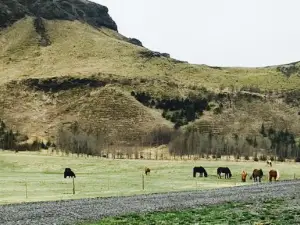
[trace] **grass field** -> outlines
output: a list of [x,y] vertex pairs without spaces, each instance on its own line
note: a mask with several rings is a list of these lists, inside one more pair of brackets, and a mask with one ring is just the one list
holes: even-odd
[[143,224],[143,225],[150,224],[178,224],[213,225],[225,225],[229,224],[244,225],[248,224],[255,225],[269,225],[298,224],[300,223],[300,211],[299,198],[295,199],[276,199],[265,201],[259,203],[255,202],[241,203],[229,203],[220,205],[210,206],[202,208],[179,211],[162,212],[142,214],[133,214],[124,216],[104,218],[101,222],[90,224],[91,225],[112,225],[119,224],[117,225],[128,224],[134,225]]
[[[76,157],[50,156],[42,152],[36,153],[20,152],[22,153],[15,153],[7,151],[0,151],[0,204],[23,202],[86,198],[91,197],[119,196],[162,192],[192,190],[200,190],[214,188],[251,184],[252,183],[248,178],[247,183],[241,183],[240,178],[240,173],[244,169],[249,173],[255,168],[262,168],[266,175],[269,169],[264,162],[244,162],[222,161],[166,161],[144,160],[115,160],[94,158]],[[290,163],[274,163],[272,166],[280,171],[280,179],[291,179],[300,177],[300,164]],[[231,169],[233,176],[231,180],[217,179],[216,170],[217,166],[227,166]],[[205,167],[209,175],[207,178],[192,178],[192,167],[201,165]],[[69,167],[76,173],[75,186],[76,192],[73,196],[72,189],[72,179],[63,179],[63,173],[65,167]],[[145,166],[151,168],[151,175],[144,177],[144,190],[142,190],[142,176]],[[263,182],[267,182],[267,177],[263,177]]]

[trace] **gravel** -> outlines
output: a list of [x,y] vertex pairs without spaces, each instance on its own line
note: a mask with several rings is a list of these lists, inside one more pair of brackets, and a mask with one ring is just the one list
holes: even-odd
[[234,187],[197,191],[175,192],[170,193],[142,195],[127,197],[118,197],[100,198],[60,201],[44,202],[28,203],[5,205],[0,206],[0,224],[11,225],[15,225],[19,224],[26,225],[28,224],[33,225],[41,224],[42,225],[66,225],[89,221],[97,221],[104,217],[120,215],[135,212],[148,212],[168,210],[179,210],[187,208],[196,207],[227,202],[246,201],[261,201],[276,197],[292,198],[300,194],[300,180],[294,180],[290,181],[285,181]]

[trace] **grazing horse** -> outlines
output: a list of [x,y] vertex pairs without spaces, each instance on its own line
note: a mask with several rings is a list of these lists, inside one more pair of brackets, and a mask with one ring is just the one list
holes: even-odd
[[246,182],[247,172],[243,170],[241,174],[241,176],[242,182]]
[[271,168],[272,166],[272,161],[271,160],[267,160],[267,166],[268,164]]
[[217,170],[218,179],[219,177],[221,180],[221,173],[225,173],[225,179],[227,178],[231,178],[232,176],[230,169],[227,167],[219,167]]
[[196,177],[196,173],[200,173],[200,177],[203,177],[203,173],[206,178],[208,175],[205,169],[201,166],[199,167],[194,167],[193,170],[193,177]]
[[149,172],[150,174],[150,168],[146,167],[145,168],[145,173],[147,176]]
[[258,181],[261,182],[261,178],[263,177],[263,173],[262,169],[257,170],[259,169],[254,169],[252,174],[250,178],[252,180],[253,177],[255,183],[256,181],[257,183],[257,179],[258,177]]
[[280,176],[280,175],[278,170],[270,170],[269,173],[269,181],[272,182],[272,178],[274,178],[275,181],[278,181]]
[[71,177],[77,178],[76,177],[76,176],[74,172],[69,168],[65,168],[64,174],[64,178]]

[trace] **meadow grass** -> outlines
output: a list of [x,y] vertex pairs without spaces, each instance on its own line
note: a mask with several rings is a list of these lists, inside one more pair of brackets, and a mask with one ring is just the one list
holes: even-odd
[[[263,162],[254,162],[216,161],[199,160],[195,161],[149,160],[117,160],[100,158],[68,156],[51,156],[47,155],[43,152],[36,152],[32,153],[24,152],[15,153],[7,151],[0,151],[0,204],[23,202],[41,201],[97,197],[120,196],[175,191],[198,190],[252,184],[252,181],[248,179],[246,183],[241,183],[240,176],[241,171],[244,169],[249,173],[255,168],[262,168],[266,175],[270,168]],[[280,179],[291,179],[300,177],[300,165],[295,163],[274,163],[272,166],[280,171]],[[218,179],[216,175],[216,169],[220,166],[228,166],[231,170],[233,174],[232,179]],[[209,174],[208,178],[193,178],[192,173],[193,166],[204,166]],[[73,196],[72,189],[72,178],[63,179],[63,173],[65,167],[69,167],[76,173],[75,186],[76,192]],[[145,190],[142,189],[142,178],[145,166],[149,167],[151,171],[150,175],[144,176]],[[262,181],[267,183],[267,176],[265,176]],[[27,199],[26,196],[26,187],[27,189]]]
[[299,224],[300,220],[300,211],[299,198],[294,200],[274,199],[258,203],[257,202],[237,203],[229,203],[218,205],[209,206],[201,208],[178,211],[160,212],[140,214],[133,214],[115,217],[111,217],[105,218],[99,222],[90,224],[88,225],[112,225],[119,224],[117,225],[127,224],[136,225],[141,224],[145,225],[150,224],[177,224],[212,225],[228,225],[226,224],[235,225],[266,225]]

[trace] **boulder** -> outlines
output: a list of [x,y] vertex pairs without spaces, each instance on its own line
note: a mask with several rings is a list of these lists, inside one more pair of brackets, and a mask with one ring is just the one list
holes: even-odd
[[85,0],[55,0],[57,1],[49,0],[1,0],[0,5],[0,27],[6,27],[23,18],[27,16],[39,17],[50,20],[78,20],[83,21],[93,26],[98,27],[106,27],[113,30],[117,31],[117,25],[113,20],[108,13],[108,8],[99,4],[95,3]]

